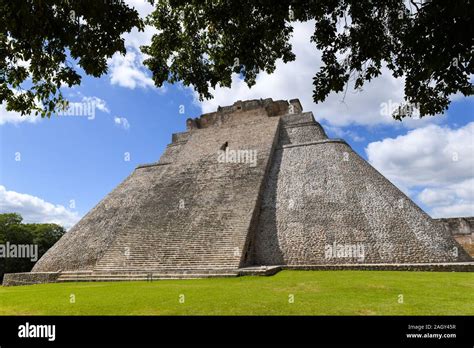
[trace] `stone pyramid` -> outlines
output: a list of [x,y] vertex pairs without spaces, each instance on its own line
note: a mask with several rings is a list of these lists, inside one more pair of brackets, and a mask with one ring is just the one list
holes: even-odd
[[57,278],[49,273],[84,274],[85,279],[93,274],[190,273],[197,271],[201,274],[240,269],[251,266],[297,266],[370,264],[441,263],[472,260],[448,232],[363,159],[343,139],[328,139],[323,129],[315,120],[311,112],[303,112],[299,100],[281,101],[265,100],[237,101],[232,105],[187,121],[187,131],[175,134],[158,162],[139,166],[67,233],[37,262],[29,277],[42,274],[46,281]]

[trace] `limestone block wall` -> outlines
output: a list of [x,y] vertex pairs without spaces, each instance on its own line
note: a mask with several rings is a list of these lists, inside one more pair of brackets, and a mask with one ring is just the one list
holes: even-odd
[[[145,270],[201,268],[238,268],[247,249],[248,235],[253,223],[269,162],[277,139],[279,117],[269,117],[265,109],[258,107],[240,111],[222,122],[175,135],[159,162],[139,167],[49,250],[36,265],[33,271],[95,270],[100,271],[124,270],[141,271]],[[256,163],[219,163],[217,151],[226,146],[230,150],[256,151]]]
[[302,116],[292,119],[288,116],[282,118],[279,143],[274,155],[270,172],[266,183],[257,231],[254,237],[248,263],[259,265],[295,265],[312,264],[441,262],[469,260],[465,252],[443,228],[435,222],[414,203],[351,149],[343,140],[328,140],[316,125]]
[[294,114],[290,114],[282,117],[281,120],[282,126],[280,127],[279,138],[279,147],[291,144],[299,144],[319,140],[327,139],[325,132],[319,124],[315,122],[312,113],[308,112],[309,113]]
[[[35,265],[32,272],[51,272],[71,270],[91,270],[111,245],[117,235],[117,231],[123,228],[135,217],[139,215],[139,209],[143,194],[148,190],[148,183],[143,171],[135,171],[119,185],[89,212],[74,226],[52,247],[42,257]],[[163,175],[163,171],[158,171],[156,177],[158,178]]]
[[455,239],[471,256],[474,256],[474,217],[460,217],[458,218],[444,218],[436,219]]
[[[233,269],[246,265],[311,265],[357,263],[401,263],[467,261],[471,259],[442,225],[434,221],[385,178],[360,157],[342,140],[328,138],[311,113],[303,113],[299,101],[274,101],[267,99],[239,102],[187,122],[188,131],[175,134],[158,162],[140,166],[108,195],[55,244],[35,265],[32,272],[85,271],[139,271],[205,269]],[[248,153],[249,157],[221,157],[221,151]]]
[[22,273],[13,273],[5,274],[3,279],[2,286],[18,286],[38,284],[47,283],[52,283],[56,282],[60,274],[56,272],[37,272],[33,273],[27,272]]

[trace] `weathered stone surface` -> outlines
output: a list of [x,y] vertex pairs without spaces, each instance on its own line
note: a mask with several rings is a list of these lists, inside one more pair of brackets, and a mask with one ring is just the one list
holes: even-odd
[[5,274],[4,276],[2,286],[18,286],[38,284],[45,283],[52,283],[56,282],[60,274],[59,272],[27,272],[23,273],[13,273]]
[[[434,221],[413,202],[357,154],[343,140],[329,140],[311,117],[304,114],[297,117],[285,116],[281,118],[279,144],[272,160],[272,165],[266,184],[258,227],[253,242],[249,264],[265,265],[332,264],[355,263],[388,263],[441,262],[469,260],[469,256],[439,224]],[[352,255],[335,257],[327,257],[327,248],[334,245],[363,248],[362,257]]]
[[474,217],[461,217],[457,218],[445,218],[435,219],[435,221],[442,223],[447,230],[454,236],[461,235],[466,235],[466,236],[474,234]]
[[389,264],[382,264],[378,263],[368,264],[338,264],[330,265],[332,264],[320,265],[293,265],[281,266],[281,269],[292,270],[326,270],[330,271],[343,270],[356,270],[369,271],[373,270],[380,271],[414,271],[447,272],[474,272],[474,262],[450,262],[448,263],[403,263],[399,264],[395,263]]
[[[238,268],[246,250],[247,236],[257,217],[259,197],[277,136],[279,117],[270,117],[258,103],[254,108],[244,107],[238,112],[216,124],[190,131],[187,135],[181,134],[173,136],[173,143],[168,147],[159,163],[140,167],[101,202],[39,260],[33,271],[115,270],[120,269],[133,270],[177,268]],[[256,150],[256,166],[247,163],[218,163],[218,152],[226,142],[231,150]]]
[[[312,113],[304,113],[298,100],[274,101],[266,99],[239,102],[187,122],[188,131],[174,134],[170,143],[158,162],[140,166],[56,243],[36,264],[31,274],[6,276],[7,282],[36,279],[48,281],[54,278],[34,275],[40,272],[62,272],[57,281],[119,279],[141,279],[150,273],[159,276],[237,275],[236,269],[246,266],[277,265],[284,267],[327,267],[331,265],[441,263],[472,260],[441,224],[434,221],[385,178],[360,157],[341,139],[328,139],[323,129],[314,119]],[[248,155],[255,152],[256,160],[222,162],[221,154],[227,151],[240,151]]]
[[474,217],[460,217],[458,218],[443,218],[434,220],[442,224],[444,227],[455,239],[471,256],[474,256]]

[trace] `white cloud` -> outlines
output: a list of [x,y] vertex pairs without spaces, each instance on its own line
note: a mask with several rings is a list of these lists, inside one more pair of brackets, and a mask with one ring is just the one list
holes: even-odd
[[82,100],[83,103],[91,103],[99,110],[106,113],[110,113],[110,111],[107,104],[105,100],[102,99],[95,96],[91,96],[93,97],[83,97]]
[[143,18],[152,12],[152,11],[154,7],[149,1],[145,0],[125,0],[125,3],[131,7],[135,8],[141,17]]
[[474,216],[474,177],[463,181],[440,188],[425,188],[418,196],[419,200],[428,206],[433,206],[432,215],[436,217],[461,216]]
[[131,32],[123,34],[123,36],[127,50],[133,49],[137,53],[145,58],[145,55],[141,53],[140,48],[141,46],[150,44],[153,35],[158,32],[155,27],[149,26],[145,26],[144,31],[140,32],[135,27]]
[[465,126],[457,129],[432,125],[410,131],[405,135],[370,143],[366,150],[369,160],[376,168],[380,168],[398,182],[402,182],[410,186],[429,184],[435,185],[458,182],[472,177],[474,168],[474,121]]
[[251,89],[234,73],[232,80],[232,89],[219,87],[212,91],[213,99],[202,102],[202,106],[203,112],[208,112],[215,111],[219,105],[221,106],[230,105],[237,100],[257,99],[260,98],[286,99],[299,98],[306,110],[314,109],[314,105],[312,102],[312,77],[315,73],[316,63],[320,61],[319,55],[315,47],[310,44],[309,40],[314,28],[313,23],[295,23],[295,29],[292,41],[293,46],[293,50],[297,57],[296,61],[285,64],[281,61],[277,61],[277,68],[273,74],[261,73],[257,76],[256,83]]
[[6,108],[6,103],[2,103],[1,105],[0,103],[0,125],[2,125],[8,123],[17,124],[25,122],[30,123],[36,123],[40,121],[42,116],[38,115],[39,116],[31,115],[27,115],[21,116],[20,112],[12,111],[7,111]]
[[459,203],[452,205],[446,205],[434,207],[431,213],[432,217],[435,218],[458,217],[470,217],[474,216],[473,202],[468,203]]
[[122,127],[124,129],[128,130],[130,127],[130,125],[127,119],[123,117],[114,116],[114,123],[118,126]]
[[110,70],[110,80],[111,84],[132,89],[139,87],[145,88],[154,86],[153,80],[148,76],[145,69],[142,64],[143,58],[142,60],[141,55],[129,49],[125,56],[124,56],[116,52],[108,62]]
[[[22,116],[19,112],[6,110],[6,104],[2,103],[0,106],[0,126],[7,123],[17,124],[26,122],[29,123],[36,123],[40,121],[41,117],[40,115],[36,116],[34,114],[30,114]],[[70,93],[69,95],[73,97],[76,96],[82,97],[81,102],[70,102],[69,106],[73,108],[76,104],[82,109],[84,105],[88,105],[105,113],[111,113],[105,100],[95,96],[83,96],[81,92],[74,93],[76,94]]]
[[18,213],[22,215],[25,222],[38,223],[56,223],[63,226],[68,229],[74,225],[80,218],[78,213],[70,210],[61,205],[56,205],[48,202],[38,197],[27,194],[7,190],[4,186],[0,185],[0,213]]
[[[154,82],[150,77],[147,68],[142,64],[146,56],[140,51],[140,46],[150,44],[152,36],[158,31],[152,26],[146,26],[143,32],[139,32],[135,27],[130,33],[123,33],[123,37],[127,51],[125,56],[118,53],[114,54],[112,58],[108,60],[110,81],[112,85],[118,85],[122,87],[133,89],[137,87],[145,88],[154,87]],[[141,18],[144,18],[151,13],[154,7],[148,1],[142,0],[126,0],[126,3],[138,11]],[[164,87],[158,90],[164,91]]]
[[[363,91],[354,91],[350,86],[346,93],[330,94],[324,102],[317,104],[313,103],[313,78],[321,66],[321,53],[309,39],[314,32],[314,21],[304,23],[298,22],[294,23],[294,32],[291,41],[296,58],[293,62],[285,63],[281,60],[277,61],[276,69],[272,75],[263,72],[258,75],[255,86],[250,88],[234,73],[231,88],[223,88],[219,87],[211,91],[214,98],[201,103],[203,113],[217,110],[218,106],[230,105],[239,100],[266,98],[281,99],[287,100],[295,98],[299,98],[305,110],[313,112],[316,119],[338,127],[348,126],[352,124],[369,126],[383,124],[399,126],[400,122],[395,120],[389,115],[382,115],[382,103],[398,103],[403,102],[404,90],[404,79],[395,79],[388,69],[384,68],[381,76],[373,80],[365,85]],[[414,128],[434,122],[440,122],[439,118],[427,117],[418,120],[408,119],[403,121],[403,126]]]
[[474,216],[474,121],[464,126],[456,129],[434,125],[430,125],[410,131],[405,135],[370,143],[365,149],[370,163],[393,182],[402,189],[409,192],[421,187],[421,192],[415,197],[429,208],[431,215],[435,217],[464,216]]

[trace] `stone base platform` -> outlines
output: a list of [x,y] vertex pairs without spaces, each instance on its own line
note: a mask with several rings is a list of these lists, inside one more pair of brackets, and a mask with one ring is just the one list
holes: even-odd
[[320,265],[289,265],[281,266],[281,269],[290,270],[368,270],[391,271],[421,271],[444,272],[474,272],[474,262],[454,262],[452,263],[414,263],[392,264],[387,263],[369,264],[342,264],[336,265],[332,264]]
[[447,272],[474,272],[474,262],[461,262],[457,263],[422,263],[400,264],[371,264],[307,265],[255,266],[236,269],[206,269],[202,268],[192,269],[167,269],[148,271],[125,270],[101,271],[51,272],[36,272],[12,273],[4,275],[3,286],[12,286],[29,285],[45,283],[72,282],[80,282],[95,281],[99,282],[110,281],[150,281],[172,279],[187,279],[220,278],[244,276],[270,276],[275,274],[282,270],[322,270],[326,271],[347,270],[368,270],[391,271],[424,271]]
[[189,279],[237,277],[239,274],[237,270],[217,269],[198,269],[170,270],[167,269],[163,270],[145,271],[127,270],[99,271],[51,272],[44,272],[38,273],[32,272],[4,274],[3,286],[9,286],[30,285],[44,283],[77,282],[95,282],[118,281],[150,281],[170,279]]

